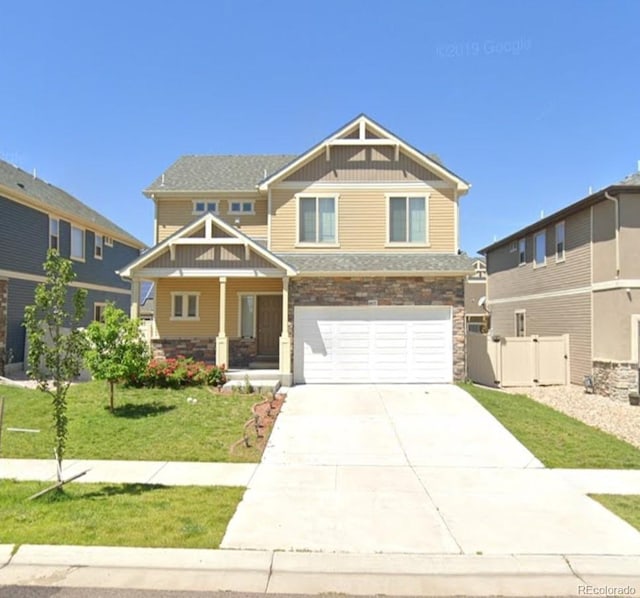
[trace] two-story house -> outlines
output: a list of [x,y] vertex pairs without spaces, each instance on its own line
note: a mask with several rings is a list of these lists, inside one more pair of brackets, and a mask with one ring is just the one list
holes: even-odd
[[484,258],[473,258],[473,274],[469,275],[465,281],[465,288],[464,292],[465,300],[465,315],[467,332],[476,332],[487,333],[489,324],[489,316],[485,305],[486,297],[486,264]]
[[492,334],[504,336],[553,335],[570,334],[570,377],[572,383],[582,384],[586,375],[591,378],[598,393],[625,399],[630,389],[637,388],[638,344],[640,313],[640,173],[636,173],[615,184],[598,191],[482,249],[487,261],[487,302],[491,317]]
[[464,277],[472,271],[471,260],[458,250],[459,200],[470,185],[435,159],[421,152],[362,114],[301,155],[182,156],[144,191],[155,204],[155,246],[121,271],[137,287],[143,279],[155,284],[154,349],[157,356],[186,355],[243,369],[253,362],[274,363],[284,384],[308,382],[445,382],[464,377]]
[[9,372],[23,367],[25,347],[25,331],[22,325],[25,306],[33,304],[35,286],[44,280],[43,265],[49,248],[56,248],[62,256],[72,259],[77,278],[73,285],[87,289],[87,323],[92,319],[98,319],[108,300],[129,311],[131,301],[130,283],[122,280],[115,271],[136,257],[145,245],[109,220],[64,191],[4,161],[0,161],[0,375],[3,369]]

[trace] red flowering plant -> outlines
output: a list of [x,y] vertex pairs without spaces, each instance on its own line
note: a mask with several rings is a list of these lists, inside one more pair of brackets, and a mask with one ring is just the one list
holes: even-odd
[[226,381],[226,366],[208,365],[201,361],[195,361],[191,358],[180,355],[174,358],[159,359],[155,358],[150,361],[144,371],[139,375],[132,377],[129,381],[131,385],[143,387],[177,388],[200,385],[222,386]]

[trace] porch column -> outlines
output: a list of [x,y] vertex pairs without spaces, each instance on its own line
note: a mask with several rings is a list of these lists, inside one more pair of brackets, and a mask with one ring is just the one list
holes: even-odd
[[139,317],[140,293],[140,281],[137,279],[133,279],[131,285],[131,293],[130,316],[133,320]]
[[289,300],[289,277],[285,276],[283,279],[282,302],[282,331],[279,346],[279,370],[282,384],[287,386],[292,384],[291,365],[291,341],[288,330],[289,312],[288,306]]
[[220,287],[220,298],[219,305],[220,309],[219,316],[219,332],[216,338],[216,364],[229,366],[229,350],[228,338],[226,335],[226,284],[227,280],[226,277],[220,277],[219,281]]

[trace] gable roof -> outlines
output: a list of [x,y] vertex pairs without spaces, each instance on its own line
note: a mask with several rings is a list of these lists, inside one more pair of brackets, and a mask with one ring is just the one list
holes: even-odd
[[[455,183],[459,191],[464,193],[470,188],[470,184],[447,168],[443,166],[438,156],[425,154],[377,123],[373,119],[362,113],[329,136],[270,175],[261,180],[259,188],[264,191],[270,184],[283,179],[318,155],[334,142],[361,126],[377,134],[380,138],[394,142],[406,153],[416,161],[445,179]],[[365,142],[375,143],[375,138],[365,139]],[[355,144],[358,140],[352,139]]]
[[297,157],[293,155],[187,155],[181,157],[175,162],[144,191],[147,196],[155,192],[177,191],[181,192],[190,191],[210,191],[214,190],[233,191],[255,191],[258,183],[267,176],[276,171]]
[[550,224],[562,220],[568,216],[606,199],[605,194],[615,194],[623,192],[629,192],[640,193],[640,172],[636,172],[627,176],[619,182],[599,190],[572,204],[514,232],[503,238],[479,250],[479,253],[486,255],[490,251],[505,244],[521,238],[544,228]]
[[137,248],[144,248],[145,244],[105,217],[65,191],[38,178],[7,162],[0,160],[0,194],[5,188],[9,195],[25,196],[38,206],[79,224],[85,224],[89,227],[94,226],[107,234]]
[[142,254],[117,272],[121,277],[128,278],[132,276],[132,270],[139,268],[152,261],[168,249],[177,239],[185,238],[202,227],[208,220],[231,237],[239,238],[256,253],[263,258],[277,267],[285,270],[288,275],[293,275],[297,272],[292,266],[240,231],[211,213],[207,213],[175,232],[151,249]]

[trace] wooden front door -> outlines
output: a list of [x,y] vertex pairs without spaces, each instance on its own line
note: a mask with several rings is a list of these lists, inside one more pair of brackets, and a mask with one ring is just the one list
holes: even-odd
[[282,330],[282,296],[278,295],[257,295],[257,345],[258,355],[263,356],[277,356],[279,353],[279,340]]

